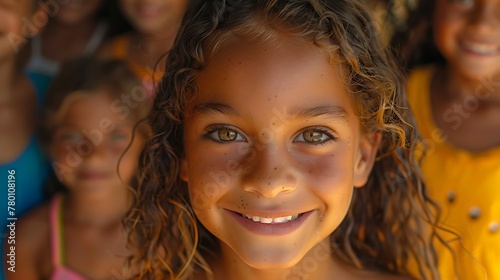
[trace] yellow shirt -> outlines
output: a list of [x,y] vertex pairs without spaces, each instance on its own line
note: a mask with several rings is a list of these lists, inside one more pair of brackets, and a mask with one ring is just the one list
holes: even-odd
[[[431,109],[430,96],[430,83],[435,67],[426,67],[414,70],[409,76],[408,85],[408,97],[410,105],[415,115],[419,129],[429,150],[423,161],[422,169],[430,195],[441,207],[441,216],[447,228],[454,230],[463,238],[464,246],[470,253],[469,255],[454,237],[448,234],[444,235],[455,252],[458,260],[457,267],[462,279],[466,280],[487,279],[500,280],[500,147],[481,153],[473,153],[454,147],[445,141],[445,137],[440,129],[436,127]],[[438,249],[440,263],[439,268],[443,280],[458,279],[455,275],[452,255],[441,245]]]

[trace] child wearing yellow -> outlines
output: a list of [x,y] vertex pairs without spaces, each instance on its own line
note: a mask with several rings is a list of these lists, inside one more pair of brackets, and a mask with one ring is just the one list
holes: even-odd
[[[423,160],[423,171],[431,197],[439,203],[444,221],[444,227],[458,233],[462,239],[449,235],[448,243],[456,252],[455,256],[444,251],[442,246],[438,246],[442,279],[456,279],[453,258],[457,259],[459,276],[463,279],[500,279],[500,267],[498,263],[500,259],[500,191],[498,187],[500,183],[500,1],[494,0],[459,1],[437,0],[435,5],[425,0],[420,5],[433,9],[433,34],[435,47],[441,56],[441,59],[430,59],[434,64],[413,69],[409,77],[409,101],[428,150]],[[426,11],[416,15],[430,14]]]

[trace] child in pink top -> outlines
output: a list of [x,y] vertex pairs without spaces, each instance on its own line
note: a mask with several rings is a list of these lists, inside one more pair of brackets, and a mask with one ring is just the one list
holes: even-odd
[[129,186],[136,183],[136,168],[138,155],[148,131],[147,127],[138,122],[147,115],[149,109],[143,88],[135,77],[122,62],[86,60],[68,64],[56,79],[48,94],[41,130],[41,140],[52,161],[52,166],[59,180],[66,190],[55,195],[50,203],[37,208],[18,223],[16,241],[17,272],[9,275],[9,280],[50,279],[58,280],[69,279],[110,279],[114,277],[120,279],[128,275],[125,266],[129,254],[126,244],[126,235],[121,221],[129,206],[130,197]]

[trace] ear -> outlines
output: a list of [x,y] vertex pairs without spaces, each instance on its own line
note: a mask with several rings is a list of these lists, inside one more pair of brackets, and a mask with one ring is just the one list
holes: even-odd
[[180,177],[182,181],[187,182],[189,181],[188,178],[187,163],[187,161],[184,157],[181,161],[181,164]]
[[381,138],[381,134],[378,132],[373,132],[371,133],[367,133],[362,136],[358,144],[357,152],[355,156],[354,183],[354,187],[361,187],[365,185],[367,181],[373,167],[378,149],[380,144]]

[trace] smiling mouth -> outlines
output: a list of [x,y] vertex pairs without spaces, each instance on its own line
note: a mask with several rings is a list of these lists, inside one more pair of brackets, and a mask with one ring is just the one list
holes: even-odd
[[494,44],[485,43],[469,42],[464,42],[466,41],[462,42],[462,46],[467,50],[481,55],[494,55],[500,53],[500,47]]
[[295,220],[300,217],[304,213],[290,216],[277,217],[273,218],[254,216],[248,215],[240,213],[237,213],[240,215],[245,218],[254,222],[256,222],[266,224],[281,224],[291,222]]

